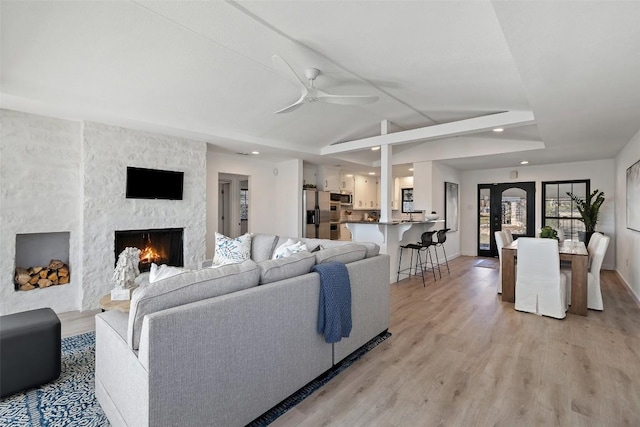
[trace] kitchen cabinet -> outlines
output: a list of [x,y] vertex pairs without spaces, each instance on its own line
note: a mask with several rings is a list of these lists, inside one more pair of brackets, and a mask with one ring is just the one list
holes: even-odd
[[351,193],[355,192],[354,191],[354,175],[352,174],[344,173],[340,173],[340,190],[344,192]]
[[354,176],[354,184],[353,205],[355,210],[364,210],[379,209],[379,191],[376,177],[367,177],[359,175]]
[[310,184],[317,185],[317,167],[314,165],[307,165],[305,164],[303,168],[303,184]]
[[317,172],[317,188],[321,191],[340,192],[340,172],[339,168],[328,166],[319,166]]
[[397,178],[394,178],[391,204],[392,210],[398,210],[400,207],[400,178],[396,177]]

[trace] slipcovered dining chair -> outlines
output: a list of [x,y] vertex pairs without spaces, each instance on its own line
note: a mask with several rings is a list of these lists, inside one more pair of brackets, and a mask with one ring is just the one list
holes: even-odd
[[[600,240],[604,235],[598,232],[594,232],[587,246],[588,256],[589,257],[588,262],[588,267],[591,268],[593,258],[596,252],[596,249]],[[570,284],[571,272],[571,263],[562,264],[563,271],[568,272],[569,282]],[[568,290],[568,299],[570,302],[571,292],[571,288],[569,285]]]
[[[593,235],[589,243],[589,247],[593,246],[591,243],[596,236],[596,243],[594,248],[588,252],[591,261],[588,273],[587,294],[587,308],[590,309],[602,311],[603,309],[603,302],[600,281],[600,274],[603,261],[610,241],[610,237],[597,233],[600,236]],[[571,289],[571,272],[570,269],[567,273],[568,279],[568,297],[570,301]]]
[[510,229],[506,228],[501,231],[504,233],[505,241],[504,239],[504,244],[507,245],[513,242],[514,239],[513,238],[512,232]]
[[499,257],[499,261],[500,265],[499,271],[498,294],[502,294],[502,248],[506,245],[505,241],[506,241],[505,231],[497,231],[493,234],[495,235],[495,240]]
[[562,319],[566,316],[567,304],[567,276],[560,271],[558,242],[554,239],[520,238],[518,242],[518,266],[516,275],[515,298],[515,310]]
[[599,242],[604,235],[603,234],[598,232],[594,232],[591,237],[587,246],[587,250],[589,254],[589,267],[591,264],[594,256]]

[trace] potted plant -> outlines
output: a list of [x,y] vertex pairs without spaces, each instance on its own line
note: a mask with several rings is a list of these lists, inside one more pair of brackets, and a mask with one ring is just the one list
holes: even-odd
[[557,231],[553,228],[549,226],[545,226],[541,228],[540,233],[540,237],[542,238],[546,238],[559,240],[557,233]]
[[580,220],[585,224],[584,243],[587,244],[595,230],[599,217],[599,211],[601,206],[605,200],[605,193],[596,189],[584,199],[572,193],[568,192],[567,193],[576,204],[579,212],[581,216]]

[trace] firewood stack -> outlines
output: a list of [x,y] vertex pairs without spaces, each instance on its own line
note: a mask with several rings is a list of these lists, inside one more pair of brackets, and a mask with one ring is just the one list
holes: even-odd
[[48,266],[37,266],[26,269],[22,267],[17,267],[15,271],[15,278],[14,282],[17,290],[25,291],[32,290],[36,288],[44,288],[55,285],[61,285],[69,283],[70,278],[70,274],[68,265],[59,260],[51,260]]

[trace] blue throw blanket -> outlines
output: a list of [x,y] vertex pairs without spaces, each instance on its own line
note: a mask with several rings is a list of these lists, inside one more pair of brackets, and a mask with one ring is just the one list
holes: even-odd
[[318,321],[318,333],[324,333],[326,343],[334,343],[339,341],[344,337],[348,337],[352,328],[351,305],[351,294],[349,274],[345,264],[337,262],[330,262],[316,265],[311,270],[319,273],[320,277],[320,291]]

